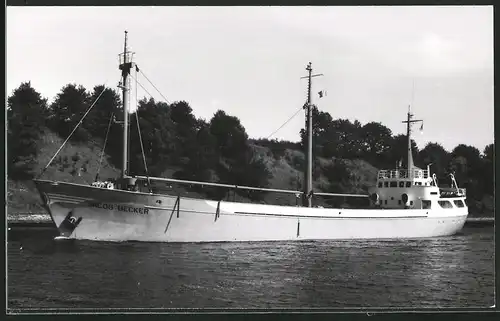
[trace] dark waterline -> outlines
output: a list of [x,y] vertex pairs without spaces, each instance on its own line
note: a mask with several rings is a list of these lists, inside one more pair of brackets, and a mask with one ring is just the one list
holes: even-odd
[[419,240],[393,241],[368,241],[266,242],[183,244],[125,242],[119,243],[80,241],[56,241],[57,230],[49,227],[26,227],[13,225],[8,233],[8,309],[39,308],[298,308],[322,307],[326,308],[361,307],[488,307],[494,304],[494,254],[493,227],[466,227],[456,236]]

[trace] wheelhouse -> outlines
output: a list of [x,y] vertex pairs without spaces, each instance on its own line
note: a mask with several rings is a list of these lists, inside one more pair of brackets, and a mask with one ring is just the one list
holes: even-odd
[[435,208],[441,208],[445,209],[452,208],[462,208],[466,206],[464,201],[465,195],[465,189],[459,189],[452,174],[450,174],[452,181],[450,188],[441,188],[438,186],[435,174],[431,174],[429,166],[426,170],[415,167],[410,169],[380,170],[377,176],[377,183],[372,193],[371,198],[375,205],[382,208],[428,209]]

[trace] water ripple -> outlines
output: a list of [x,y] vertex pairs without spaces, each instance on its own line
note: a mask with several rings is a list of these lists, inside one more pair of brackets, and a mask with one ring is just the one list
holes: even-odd
[[492,228],[466,228],[460,235],[424,240],[326,241],[187,244],[145,243],[135,242],[113,243],[81,241],[53,241],[54,231],[50,229],[14,227],[9,233],[8,248],[8,304],[9,308],[203,308],[274,308],[343,307],[462,307],[491,306],[494,301],[494,245]]

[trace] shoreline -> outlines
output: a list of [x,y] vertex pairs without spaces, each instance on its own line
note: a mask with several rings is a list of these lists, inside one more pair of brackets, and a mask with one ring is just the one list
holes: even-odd
[[487,226],[494,226],[495,222],[495,221],[494,217],[474,217],[470,218],[467,218],[466,222],[464,226],[474,227]]
[[8,214],[7,215],[7,223],[10,224],[30,224],[28,225],[37,224],[41,224],[43,225],[48,224],[52,224],[52,220],[50,216],[50,215],[43,213],[10,213]]

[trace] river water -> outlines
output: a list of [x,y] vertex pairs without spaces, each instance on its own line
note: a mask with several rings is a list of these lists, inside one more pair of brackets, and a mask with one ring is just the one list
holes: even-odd
[[11,225],[8,233],[7,260],[7,308],[15,310],[53,308],[77,309],[86,308],[110,309],[119,308],[320,308],[389,307],[408,308],[431,307],[488,307],[494,305],[494,227],[466,227],[456,236],[419,240],[393,241],[341,241],[185,244],[149,243],[119,243],[53,240],[57,232],[52,228]]

